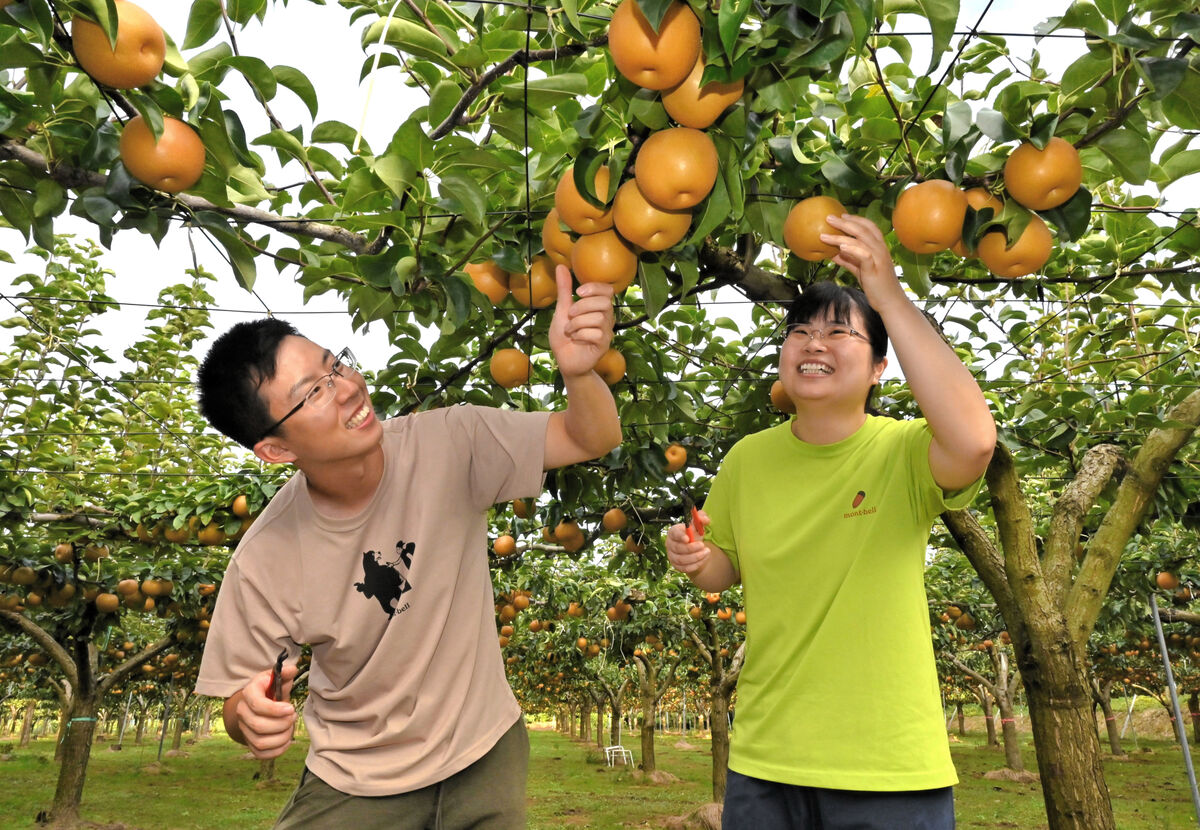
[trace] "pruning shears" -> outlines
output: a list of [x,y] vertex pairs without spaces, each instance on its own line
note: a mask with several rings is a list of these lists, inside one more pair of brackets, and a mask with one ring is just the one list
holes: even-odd
[[286,646],[278,655],[272,670],[268,692],[269,699],[277,701],[282,699],[283,685],[282,670],[284,661],[288,653]]
[[704,536],[704,526],[701,520],[699,510],[686,490],[681,487],[684,498],[685,506],[690,510],[690,523],[685,526],[685,530],[689,542],[694,542],[702,540]]

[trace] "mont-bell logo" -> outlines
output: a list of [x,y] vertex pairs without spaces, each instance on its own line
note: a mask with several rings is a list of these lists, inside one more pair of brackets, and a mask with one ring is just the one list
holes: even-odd
[[851,503],[851,510],[843,514],[843,518],[848,519],[872,514],[876,512],[877,508],[873,505],[864,509],[862,506],[867,496],[866,491],[860,490],[855,493]]

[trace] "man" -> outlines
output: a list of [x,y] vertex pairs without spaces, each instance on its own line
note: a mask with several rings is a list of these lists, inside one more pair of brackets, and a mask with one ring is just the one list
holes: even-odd
[[[725,829],[816,828],[952,828],[954,773],[942,720],[923,578],[924,556],[932,521],[943,510],[971,503],[995,446],[995,423],[971,374],[904,294],[880,230],[867,219],[847,215],[828,220],[837,233],[820,237],[840,250],[832,261],[858,277],[862,292],[822,282],[806,290],[789,309],[779,365],[780,380],[797,409],[791,421],[744,438],[729,451],[712,485],[700,523],[711,524],[706,538],[689,542],[683,524],[670,527],[666,546],[671,563],[705,591],[718,592],[739,581],[743,584],[747,618],[746,660],[739,679],[737,728],[733,734],[723,821]],[[885,367],[888,335],[924,419],[899,421],[870,414],[870,397]]]
[[[196,692],[225,698],[223,713],[228,733],[259,758],[277,757],[290,745],[296,713],[288,697],[301,644],[313,647],[305,714],[311,744],[302,781],[279,817],[276,828],[523,828],[528,741],[521,713],[505,677],[496,632],[486,551],[487,511],[491,504],[540,493],[544,471],[601,456],[621,442],[615,400],[592,368],[612,340],[612,287],[585,283],[572,302],[570,273],[558,268],[558,299],[548,338],[568,395],[565,411],[526,413],[460,405],[380,422],[372,408],[365,382],[348,350],[335,355],[270,318],[236,326],[215,342],[200,370],[201,408],[210,423],[269,463],[293,464],[299,472],[278,492],[240,542],[221,585]],[[280,701],[270,697],[271,667],[282,648],[288,652]]]

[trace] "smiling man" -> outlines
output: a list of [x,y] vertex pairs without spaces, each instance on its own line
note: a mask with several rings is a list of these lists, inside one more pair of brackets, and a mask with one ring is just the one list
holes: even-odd
[[[747,621],[746,658],[738,683],[738,718],[733,732],[723,820],[726,830],[790,828],[948,830],[954,826],[952,785],[956,783],[941,713],[923,575],[925,550],[932,522],[941,511],[970,504],[995,447],[995,424],[974,378],[905,295],[879,228],[866,219],[847,215],[827,220],[839,233],[821,236],[840,251],[833,261],[856,275],[863,291],[822,282],[806,288],[789,309],[779,363],[780,380],[797,409],[791,421],[744,438],[732,447],[716,476],[700,520],[710,528],[706,539],[689,541],[682,523],[668,530],[667,549],[671,563],[705,591],[720,591],[739,581],[743,584]],[[889,332],[902,370],[925,418],[903,421],[872,414],[870,399],[887,362]]]
[[[223,713],[227,732],[261,758],[277,757],[290,746],[296,713],[289,696],[301,645],[313,648],[304,716],[311,743],[302,780],[277,821],[276,828],[523,828],[528,740],[518,705],[507,683],[497,640],[487,556],[487,510],[495,503],[539,494],[545,470],[602,456],[620,442],[620,422],[608,386],[592,369],[612,338],[612,288],[602,284],[581,285],[573,302],[570,273],[559,266],[558,299],[548,338],[566,389],[567,407],[558,412],[524,413],[474,406],[455,406],[387,420],[378,419],[354,357],[348,349],[335,353],[307,339],[282,320],[266,319],[237,325],[216,340],[199,372],[201,408],[210,423],[267,462],[293,465],[298,472],[281,488],[239,543],[220,588],[196,689],[199,694],[225,698]],[[281,700],[271,698],[271,667],[281,649],[287,652]]]

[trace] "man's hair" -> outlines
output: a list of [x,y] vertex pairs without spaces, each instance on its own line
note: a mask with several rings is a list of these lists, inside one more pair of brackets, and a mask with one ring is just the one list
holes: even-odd
[[[888,335],[882,318],[871,306],[864,293],[857,288],[842,286],[830,281],[820,281],[806,287],[789,306],[784,325],[785,333],[792,325],[810,322],[823,316],[833,322],[853,325],[853,309],[860,311],[866,331],[862,332],[869,339],[874,364],[886,358],[888,347]],[[877,384],[870,389],[864,406],[866,412],[876,413],[871,403]]]
[[274,318],[265,318],[237,324],[219,337],[209,350],[198,371],[199,403],[202,414],[214,428],[249,449],[265,436],[267,430],[275,421],[260,394],[261,385],[275,376],[277,351],[281,341],[288,336],[302,336],[290,323]]

